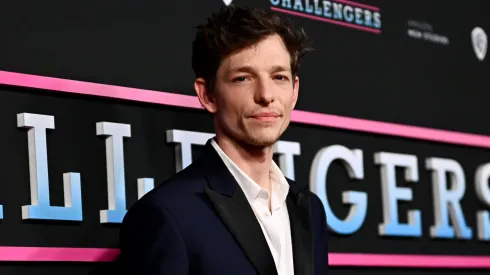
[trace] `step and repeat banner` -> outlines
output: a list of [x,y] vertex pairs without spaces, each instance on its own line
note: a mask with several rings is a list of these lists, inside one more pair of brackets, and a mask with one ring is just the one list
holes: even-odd
[[213,120],[200,106],[193,89],[194,76],[191,67],[191,46],[196,26],[224,5],[231,4],[269,9],[292,18],[311,38],[315,51],[305,58],[301,67],[299,101],[290,126],[275,147],[275,159],[287,177],[306,183],[322,199],[328,218],[331,274],[487,274],[490,270],[490,144],[489,107],[490,67],[487,52],[490,27],[487,12],[490,8],[489,1],[393,1],[249,0],[195,0],[87,1],[10,1],[2,4],[0,56],[0,163],[2,179],[0,186],[0,274],[114,274],[118,250],[119,225],[127,209],[144,194],[191,163],[199,154],[203,144],[213,135]]

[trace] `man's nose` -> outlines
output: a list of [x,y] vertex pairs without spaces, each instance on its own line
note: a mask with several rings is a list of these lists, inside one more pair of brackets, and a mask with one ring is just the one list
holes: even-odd
[[260,80],[257,85],[255,93],[255,100],[257,103],[267,105],[274,101],[274,97],[272,83],[273,85],[272,80]]

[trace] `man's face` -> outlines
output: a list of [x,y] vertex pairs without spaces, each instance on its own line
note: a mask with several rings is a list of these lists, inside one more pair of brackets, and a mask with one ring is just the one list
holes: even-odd
[[212,95],[214,107],[211,111],[215,113],[216,130],[228,138],[256,146],[269,146],[274,144],[285,130],[290,122],[290,114],[295,105],[297,100],[299,81],[297,77],[293,79],[290,63],[290,55],[278,34],[267,38],[249,48],[244,49],[225,58],[217,71],[215,89]]

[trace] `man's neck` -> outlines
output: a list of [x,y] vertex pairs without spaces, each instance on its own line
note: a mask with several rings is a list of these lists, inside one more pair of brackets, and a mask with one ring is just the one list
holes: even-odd
[[261,147],[247,146],[234,141],[226,137],[215,137],[216,142],[229,158],[246,174],[261,187],[271,193],[271,185],[269,177],[273,153],[272,146],[268,147]]

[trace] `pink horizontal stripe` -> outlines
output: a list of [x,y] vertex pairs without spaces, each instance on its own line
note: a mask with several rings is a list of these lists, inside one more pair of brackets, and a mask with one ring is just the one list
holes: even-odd
[[101,248],[78,248],[56,247],[9,247],[5,246],[0,248],[0,261],[14,261],[37,262],[110,262],[116,260],[119,253],[119,249]]
[[4,71],[0,71],[0,84],[4,84],[32,88],[45,89],[54,91],[97,96],[129,100],[143,102],[182,107],[197,108],[202,108],[196,96],[188,96],[179,94],[148,90],[118,86],[63,79],[10,72]]
[[[490,269],[490,256],[452,256],[430,255],[407,255],[385,254],[367,254],[345,253],[329,253],[329,266],[336,266],[392,267],[440,268],[477,268]],[[111,262],[117,259],[119,253],[119,249],[103,248],[79,248],[57,247],[0,247],[0,261],[25,262]]]
[[408,255],[386,254],[366,254],[344,253],[329,253],[329,266],[351,266],[374,267],[405,267],[418,268],[443,268],[488,269],[490,268],[490,256],[463,256],[429,255]]
[[362,119],[303,111],[296,110],[292,114],[291,122],[322,126],[362,132],[378,134],[424,140],[453,144],[490,148],[490,137],[488,136],[436,129],[399,124]]
[[307,18],[314,20],[330,23],[340,25],[346,27],[360,30],[377,34],[381,34],[381,30],[377,29],[370,28],[353,24],[351,23],[343,22],[326,18],[307,14],[288,10],[274,7],[271,7],[272,10],[296,16]]
[[[197,97],[177,94],[116,86],[71,80],[25,74],[2,71],[0,71],[0,84],[4,84],[22,87],[33,88],[37,88],[43,90],[64,92],[129,100],[133,101],[154,103],[158,104],[191,108],[197,108],[202,109]],[[432,141],[453,144],[487,148],[490,148],[490,138],[489,136],[442,130],[362,119],[304,111],[296,110],[292,113],[292,122],[304,124],[321,126],[377,134],[402,137],[413,139]]]
[[342,3],[353,6],[361,7],[366,9],[370,9],[374,11],[378,11],[381,10],[377,7],[369,5],[359,3],[351,1],[345,0],[335,0],[332,2],[337,2]]

